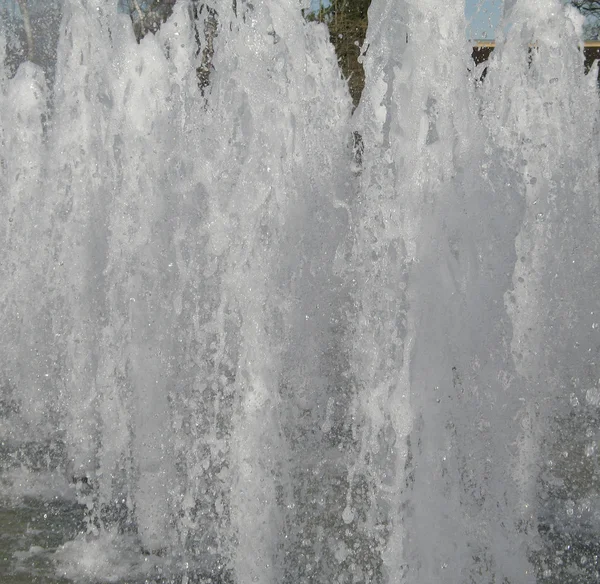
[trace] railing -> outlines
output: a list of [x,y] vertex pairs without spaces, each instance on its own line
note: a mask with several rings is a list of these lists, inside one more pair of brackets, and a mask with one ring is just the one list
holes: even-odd
[[[472,54],[473,59],[476,64],[482,63],[488,60],[496,45],[495,41],[491,40],[479,40],[474,43]],[[600,60],[600,41],[585,41],[583,45],[583,50],[585,61],[585,71],[588,72],[596,60]]]

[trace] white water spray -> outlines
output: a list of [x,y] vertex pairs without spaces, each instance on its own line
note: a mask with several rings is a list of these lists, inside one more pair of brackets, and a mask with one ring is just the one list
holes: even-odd
[[[533,582],[537,523],[548,510],[539,492],[545,439],[566,395],[597,384],[598,139],[588,111],[598,111],[598,90],[584,77],[577,19],[553,0],[507,3],[502,35],[483,84],[473,78],[462,3],[373,0],[363,54],[367,84],[355,114],[324,25],[304,22],[296,0],[210,1],[194,12],[181,0],[160,30],[137,43],[127,17],[99,0],[64,2],[55,78],[49,88],[40,68],[25,62],[13,78],[0,73],[0,207],[2,211],[0,370],[3,404],[12,404],[2,436],[10,446],[44,440],[61,445],[61,461],[45,469],[67,477],[86,512],[86,531],[57,552],[58,571],[69,578],[111,581],[318,582]],[[352,160],[352,132],[363,141],[362,161]]]

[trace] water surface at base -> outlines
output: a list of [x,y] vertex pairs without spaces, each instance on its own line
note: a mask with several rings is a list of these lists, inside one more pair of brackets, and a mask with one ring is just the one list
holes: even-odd
[[57,549],[67,541],[73,539],[82,528],[83,514],[80,506],[60,500],[45,501],[28,497],[19,502],[0,499],[0,571],[2,584],[65,584],[71,580],[56,577],[56,567],[54,555]]
[[85,508],[72,501],[57,499],[49,501],[27,497],[19,501],[0,499],[0,583],[5,584],[80,584],[100,583],[123,584],[228,584],[232,580],[224,574],[211,574],[205,569],[195,568],[180,557],[163,557],[142,552],[136,537],[105,533],[95,537],[86,534],[85,521]]
[[[86,584],[95,583],[128,584],[229,584],[234,581],[227,575],[211,576],[199,570],[195,575],[192,571],[168,575],[169,569],[181,570],[181,565],[156,556],[144,556],[139,549],[139,542],[117,536],[100,539],[85,537],[84,508],[73,501],[57,499],[50,501],[28,497],[18,502],[0,498],[0,571],[2,584]],[[600,544],[596,533],[578,529],[575,520],[570,531],[561,531],[561,526],[544,524],[541,529],[543,547],[533,559],[538,575],[538,584],[563,584],[567,582],[581,584],[593,584],[600,581]],[[71,579],[59,574],[72,572],[76,565],[77,575]]]

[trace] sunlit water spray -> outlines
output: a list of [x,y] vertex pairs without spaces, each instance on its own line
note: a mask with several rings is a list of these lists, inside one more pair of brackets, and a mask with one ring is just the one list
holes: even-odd
[[189,4],[181,1],[159,31],[136,42],[129,19],[104,2],[67,0],[63,5],[56,63],[50,88],[41,68],[24,62],[13,77],[0,72],[0,178],[3,245],[1,255],[2,496],[17,510],[19,495],[77,500],[83,523],[50,557],[58,574],[77,581],[245,582],[407,582],[535,582],[538,522],[553,511],[541,482],[554,416],[566,411],[566,396],[589,389],[588,409],[595,407],[598,367],[598,101],[593,72],[584,77],[578,19],[553,0],[507,3],[502,35],[482,85],[472,67],[462,8],[437,2],[374,0],[363,54],[367,85],[355,114],[324,25],[304,22],[297,1],[205,2],[192,19]]

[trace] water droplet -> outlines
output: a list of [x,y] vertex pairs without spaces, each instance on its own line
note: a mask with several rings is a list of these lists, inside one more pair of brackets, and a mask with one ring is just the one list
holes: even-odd
[[354,512],[349,505],[347,505],[344,510],[342,514],[342,518],[344,522],[344,523],[349,524],[353,521],[354,517]]
[[566,503],[566,512],[568,516],[573,516],[574,512],[574,503],[572,500],[568,500]]
[[587,390],[586,395],[586,400],[589,405],[598,406],[600,405],[600,388],[596,387]]

